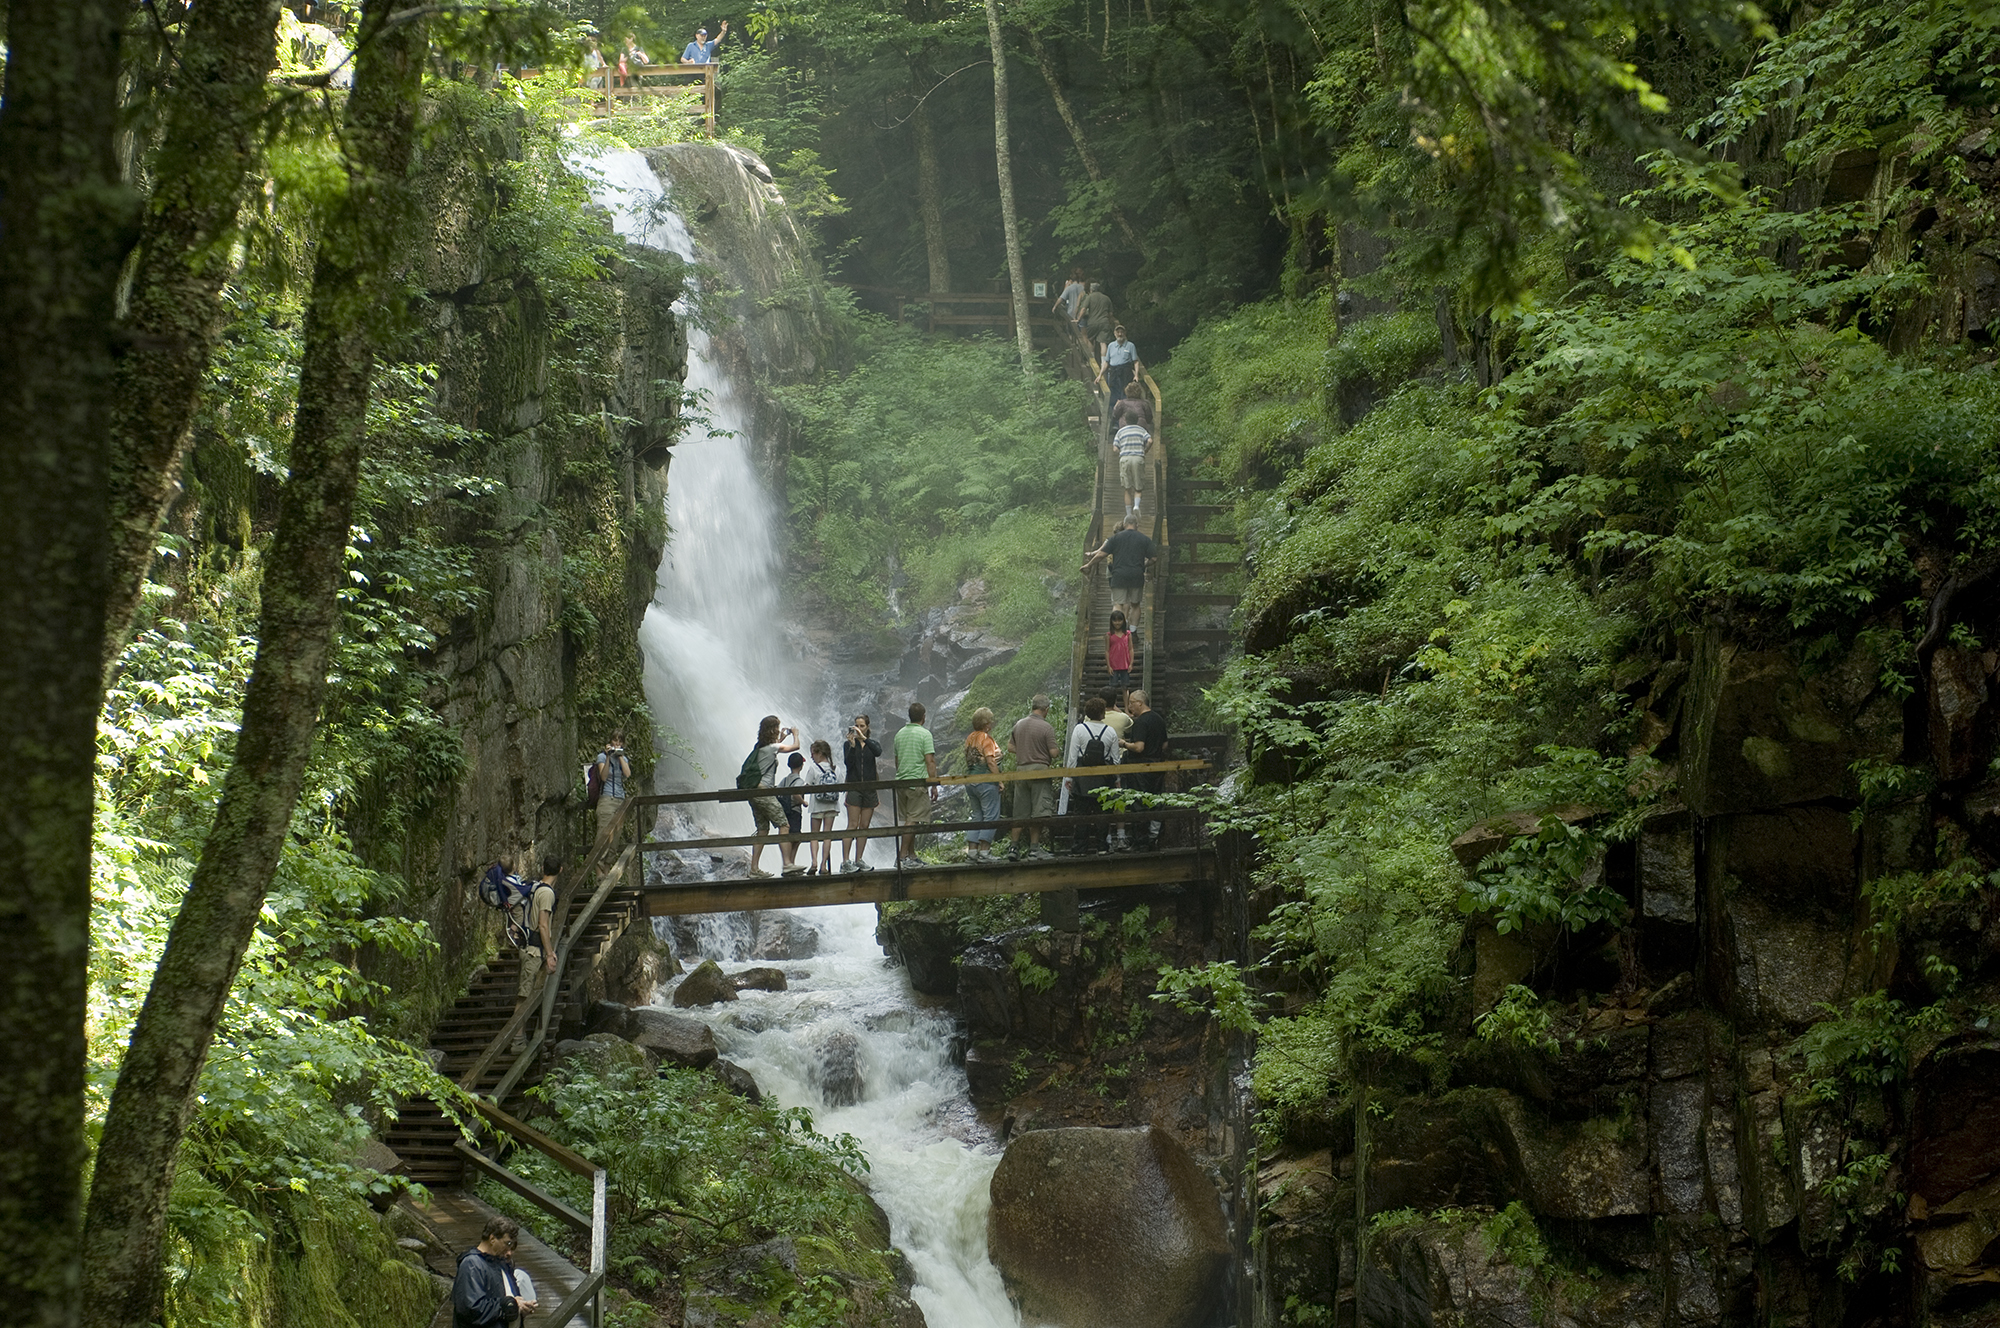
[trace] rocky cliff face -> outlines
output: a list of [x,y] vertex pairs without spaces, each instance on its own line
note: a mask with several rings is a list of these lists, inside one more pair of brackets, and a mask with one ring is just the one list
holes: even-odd
[[[404,356],[437,366],[436,399],[441,416],[478,433],[482,470],[501,486],[464,510],[453,541],[473,550],[476,579],[486,592],[475,609],[446,625],[428,666],[444,680],[433,703],[461,741],[464,774],[424,825],[376,829],[373,852],[397,860],[419,894],[413,905],[442,941],[444,962],[428,983],[438,997],[485,947],[495,915],[478,904],[470,886],[499,852],[568,856],[588,841],[579,802],[581,766],[609,728],[642,711],[636,629],[650,599],[664,538],[663,510],[669,445],[676,434],[687,341],[671,307],[683,288],[679,263],[633,249],[582,296],[553,294],[495,227],[503,204],[488,163],[519,151],[506,140],[477,143],[446,138],[425,166],[431,238],[412,248],[423,256],[415,332]],[[589,303],[588,309],[556,306],[562,297]]]
[[[1995,822],[1994,655],[1940,648],[1914,699],[1887,690],[1881,660],[1863,646],[1810,664],[1790,648],[1756,648],[1711,632],[1637,684],[1645,746],[1678,770],[1679,801],[1662,804],[1600,867],[1632,907],[1628,925],[1579,935],[1500,935],[1478,919],[1468,928],[1462,1022],[1451,1032],[1448,1084],[1413,1068],[1391,1070],[1367,1163],[1365,1208],[1374,1219],[1358,1322],[1383,1325],[1992,1324],[2000,1300],[2000,1046],[1985,1015],[2000,992],[2000,917],[1974,868],[1954,886],[1934,868],[1989,859]],[[1299,1322],[1283,1306],[1340,1303],[1339,1322],[1352,1322],[1356,1160],[1351,1126],[1332,1125],[1321,1146],[1267,1156],[1259,1174],[1261,1323]],[[1568,1004],[1531,1038],[1491,1043],[1465,1036],[1511,983]],[[1522,827],[1508,822],[1475,828],[1454,845],[1468,870]]]

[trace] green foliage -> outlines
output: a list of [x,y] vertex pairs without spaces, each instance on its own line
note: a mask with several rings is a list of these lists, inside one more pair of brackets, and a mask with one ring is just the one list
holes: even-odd
[[1622,896],[1604,881],[1602,865],[1603,837],[1551,814],[1543,817],[1537,834],[1518,836],[1482,863],[1478,874],[1467,886],[1458,904],[1462,911],[1492,913],[1497,931],[1502,934],[1536,923],[1553,922],[1568,930],[1580,930],[1593,922],[1622,917],[1627,910]]
[[1054,986],[1057,977],[1054,971],[1036,962],[1033,956],[1026,948],[1015,950],[1010,963],[1011,970],[1022,987],[1038,993],[1046,992]]
[[1475,1023],[1475,1031],[1482,1040],[1510,1044],[1526,1049],[1547,1052],[1558,1050],[1559,1042],[1552,1030],[1554,1021],[1532,988],[1510,983],[1505,989],[1493,1009],[1478,1017]]
[[1914,1009],[1880,991],[1853,999],[1844,1011],[1827,1005],[1827,1017],[1809,1028],[1798,1042],[1810,1080],[1809,1101],[1832,1102],[1854,1092],[1877,1093],[1907,1079],[1913,1056],[1919,1046],[1933,1043],[1955,1025],[1954,1011],[1945,1001]]
[[963,581],[979,578],[987,585],[977,624],[1020,634],[1045,621],[1075,582],[1075,559],[1069,551],[1093,470],[1086,435],[1074,421],[1075,390],[1045,372],[1024,380],[1010,349],[993,340],[933,341],[864,314],[856,320],[854,367],[808,386],[777,390],[797,429],[787,484],[796,541],[793,554],[811,598],[838,617],[859,621],[880,617],[898,572],[911,583],[898,604],[907,611],[951,603]]
[[[858,1145],[850,1136],[821,1136],[805,1110],[748,1103],[700,1072],[671,1068],[655,1076],[641,1067],[621,1066],[600,1073],[575,1065],[534,1091],[550,1110],[543,1122],[551,1136],[608,1169],[613,1261],[641,1291],[657,1283],[667,1271],[744,1244],[784,1237],[796,1241],[801,1258],[797,1276],[769,1267],[770,1286],[759,1288],[784,1328],[817,1328],[841,1324],[858,1291],[888,1289],[895,1278],[871,1204],[856,1177],[867,1169]],[[508,1159],[518,1172],[574,1205],[589,1205],[590,1183],[525,1150]],[[497,1189],[491,1199],[502,1207],[523,1208],[520,1201]]]
[[1244,1033],[1255,1031],[1262,1002],[1246,983],[1242,970],[1234,963],[1220,961],[1186,968],[1167,966],[1160,970],[1159,988],[1152,999],[1168,1002],[1185,1011],[1212,1014],[1224,1029]]

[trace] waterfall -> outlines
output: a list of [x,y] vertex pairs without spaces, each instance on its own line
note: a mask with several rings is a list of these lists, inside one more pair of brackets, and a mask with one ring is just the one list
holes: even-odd
[[[710,1023],[725,1056],[750,1070],[766,1094],[787,1105],[809,1107],[822,1131],[855,1135],[870,1163],[868,1188],[890,1218],[893,1239],[915,1270],[915,1297],[933,1328],[1020,1328],[986,1248],[988,1187],[999,1151],[970,1106],[963,1072],[951,1061],[956,1019],[913,993],[902,970],[889,965],[873,937],[874,909],[864,905],[808,911],[821,936],[817,954],[785,966],[793,986],[783,993],[746,992],[739,1003],[690,1012]],[[795,724],[806,714],[790,670],[781,595],[781,515],[754,464],[753,417],[702,329],[690,325],[687,385],[705,396],[709,435],[697,423],[675,448],[668,488],[669,545],[641,634],[647,697],[655,718],[691,749],[662,756],[660,785],[725,786],[731,782],[764,714],[776,712]],[[693,259],[695,244],[650,163],[637,151],[613,150],[573,158],[596,200],[611,210],[619,235]],[[738,926],[708,918],[696,929],[708,958],[736,959]],[[751,819],[739,802],[714,819],[717,830],[741,834]],[[823,715],[821,733],[838,733],[839,716]]]
[[[782,518],[754,463],[754,415],[713,352],[710,334],[691,319],[686,298],[676,304],[689,340],[686,388],[698,398],[694,420],[674,451],[668,488],[669,545],[658,571],[655,598],[640,629],[646,695],[655,720],[679,740],[661,753],[657,786],[717,787],[729,785],[754,741],[761,716],[776,712],[796,724],[802,710],[793,691],[781,624]],[[694,262],[695,243],[651,165],[639,152],[621,149],[576,159],[590,180],[593,197],[612,211],[618,235]],[[703,814],[723,833],[746,833],[752,825],[744,803],[705,807]]]

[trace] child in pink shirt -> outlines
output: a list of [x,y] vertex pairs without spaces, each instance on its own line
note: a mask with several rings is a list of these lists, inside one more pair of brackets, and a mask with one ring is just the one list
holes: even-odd
[[1122,610],[1114,609],[1110,619],[1106,645],[1107,666],[1110,672],[1111,685],[1121,694],[1130,689],[1133,647],[1133,636]]

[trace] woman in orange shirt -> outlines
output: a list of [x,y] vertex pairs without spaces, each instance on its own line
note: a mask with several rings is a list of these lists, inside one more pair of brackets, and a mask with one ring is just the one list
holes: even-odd
[[[965,741],[963,752],[967,775],[998,774],[1000,753],[991,731],[995,717],[990,709],[981,706],[971,717],[972,729]],[[1000,789],[998,781],[987,780],[967,784],[976,820],[991,821],[999,819]],[[997,831],[993,829],[967,831],[966,844],[969,859],[976,861],[991,861],[991,852]]]

